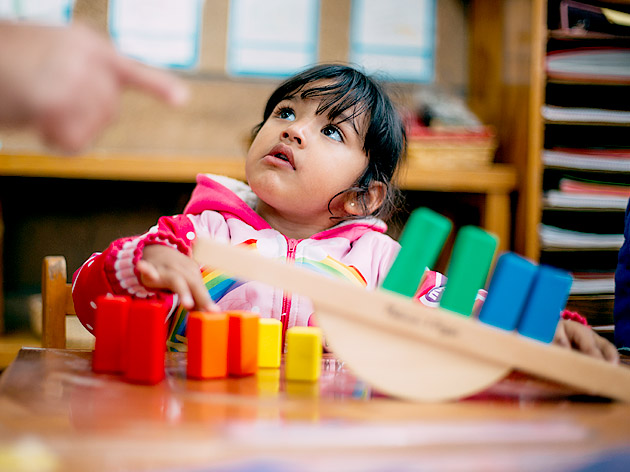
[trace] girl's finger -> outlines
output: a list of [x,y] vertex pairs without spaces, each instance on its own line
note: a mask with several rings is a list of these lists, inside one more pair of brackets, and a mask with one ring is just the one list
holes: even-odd
[[602,337],[598,337],[599,348],[603,355],[606,360],[615,364],[619,363],[619,353],[616,347],[609,341]]
[[160,277],[159,273],[155,267],[150,263],[143,260],[139,260],[136,265],[136,268],[143,278],[143,282],[146,286],[147,282],[152,283],[157,283]]
[[163,287],[168,289],[179,296],[183,307],[189,310],[194,307],[194,300],[185,276],[176,269],[171,267],[170,269],[162,271],[160,277]]
[[203,311],[215,311],[217,310],[210,296],[201,276],[196,267],[193,271],[182,274],[187,280],[188,287],[194,300],[194,306]]

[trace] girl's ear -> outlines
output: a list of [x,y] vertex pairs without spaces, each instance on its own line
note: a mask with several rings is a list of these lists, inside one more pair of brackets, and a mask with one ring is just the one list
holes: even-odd
[[381,206],[385,198],[387,189],[385,184],[382,182],[372,181],[368,190],[362,193],[349,193],[344,204],[344,209],[347,214],[355,216],[363,216],[372,214],[375,211]]

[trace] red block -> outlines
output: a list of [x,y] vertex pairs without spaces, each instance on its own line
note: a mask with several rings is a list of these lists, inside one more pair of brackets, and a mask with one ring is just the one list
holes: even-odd
[[159,383],[165,376],[166,325],[165,321],[167,309],[164,305],[158,302],[142,300],[132,300],[128,317],[125,353],[125,365],[124,378],[129,382],[153,385]]
[[243,311],[235,311],[233,312],[228,312],[229,320],[228,347],[228,374],[235,376],[244,376],[256,373],[258,369],[258,343],[259,317],[257,314]]
[[187,376],[198,379],[221,378],[227,376],[228,333],[228,315],[224,313],[213,313],[193,311],[188,314],[186,333],[188,342],[187,363]]
[[96,299],[95,330],[95,348],[93,353],[92,366],[94,372],[113,373],[120,373],[124,372],[123,357],[123,346],[126,340],[127,319],[131,298],[123,296],[101,296]]

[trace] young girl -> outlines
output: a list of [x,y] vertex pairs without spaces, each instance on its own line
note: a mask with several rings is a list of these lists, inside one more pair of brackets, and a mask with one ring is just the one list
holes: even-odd
[[390,100],[378,84],[357,70],[341,65],[319,65],[286,80],[270,97],[246,158],[247,185],[224,177],[199,175],[194,192],[182,215],[163,217],[146,234],[114,241],[103,253],[93,255],[75,274],[73,296],[77,314],[88,330],[92,331],[96,296],[109,293],[159,299],[171,306],[174,313],[168,344],[178,351],[185,340],[186,309],[211,309],[211,299],[223,310],[248,310],[281,320],[285,331],[290,326],[314,324],[312,303],[307,299],[255,281],[245,282],[228,279],[219,271],[202,271],[190,256],[196,237],[211,237],[224,242],[251,246],[265,255],[301,265],[331,276],[348,279],[358,285],[373,289],[381,283],[398,251],[398,243],[385,234],[387,227],[383,220],[394,208],[397,195],[392,179],[405,149],[405,133],[402,121]]
[[[355,69],[341,65],[319,65],[288,79],[270,97],[246,158],[247,185],[225,177],[199,175],[195,189],[182,215],[163,217],[145,234],[115,241],[102,253],[93,255],[74,275],[73,297],[77,315],[88,330],[93,331],[97,296],[109,293],[161,300],[170,307],[171,330],[167,342],[170,349],[185,350],[187,309],[211,310],[214,302],[221,310],[245,310],[281,320],[284,331],[291,326],[316,324],[312,304],[308,299],[256,281],[229,280],[221,271],[200,269],[190,255],[197,237],[209,237],[234,245],[247,245],[266,256],[301,265],[329,276],[343,278],[368,289],[374,289],[381,284],[399,250],[399,244],[384,233],[387,227],[383,220],[395,209],[397,193],[392,181],[406,145],[404,126],[392,103],[379,84]],[[419,298],[428,304],[436,292],[423,285]],[[591,339],[586,330],[575,328],[567,333],[578,332],[582,339]]]

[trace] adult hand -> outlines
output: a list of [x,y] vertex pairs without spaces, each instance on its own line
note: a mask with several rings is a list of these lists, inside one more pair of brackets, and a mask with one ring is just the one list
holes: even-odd
[[195,308],[204,311],[212,311],[216,309],[203,282],[198,264],[191,258],[171,247],[160,245],[150,245],[143,248],[143,254],[142,259],[138,261],[136,268],[140,274],[140,281],[148,288],[167,290],[177,294],[180,298],[180,303],[188,310]]
[[20,23],[0,23],[0,124],[15,126],[29,126],[35,128],[47,144],[66,152],[76,152],[88,146],[117,115],[123,90],[129,87],[144,91],[171,105],[182,105],[188,99],[188,90],[182,81],[170,73],[149,67],[118,54],[109,40],[83,25],[74,25],[66,27],[53,27]]

